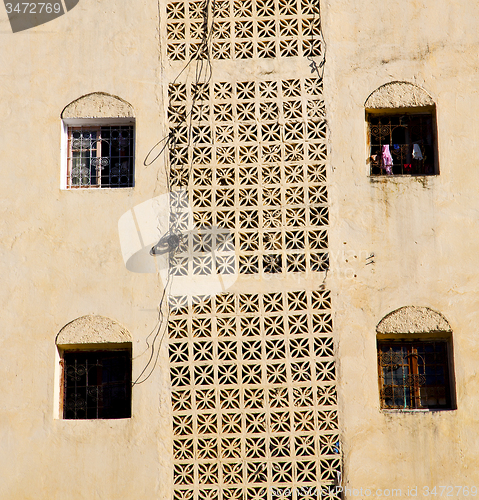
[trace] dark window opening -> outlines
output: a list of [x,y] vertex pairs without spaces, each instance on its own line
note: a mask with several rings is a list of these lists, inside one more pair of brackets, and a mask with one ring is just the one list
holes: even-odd
[[380,386],[381,407],[385,409],[451,409],[451,396],[449,374],[448,341],[378,341],[378,362]]
[[67,187],[72,188],[85,188],[90,187],[111,188],[132,187],[134,182],[133,175],[133,169],[134,153],[133,149],[134,139],[134,128],[130,125],[125,126],[83,127],[68,127],[68,178]]
[[433,175],[437,174],[436,161],[436,154],[435,125],[432,113],[412,114],[391,114],[385,115],[369,114],[368,119],[370,150],[370,175]]
[[63,357],[64,365],[64,396],[63,415],[65,419],[106,419],[127,418],[131,417],[131,356],[130,351],[77,351],[73,352],[65,352]]

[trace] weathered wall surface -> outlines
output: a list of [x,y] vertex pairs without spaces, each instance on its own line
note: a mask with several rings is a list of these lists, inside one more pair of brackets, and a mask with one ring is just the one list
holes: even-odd
[[[326,80],[328,115],[330,130],[333,227],[331,234],[332,271],[330,285],[334,291],[335,327],[339,336],[340,391],[344,453],[345,479],[350,488],[402,488],[403,497],[408,487],[429,485],[478,485],[477,399],[478,383],[476,368],[478,352],[476,262],[479,242],[474,226],[477,221],[479,175],[476,166],[478,160],[476,115],[479,107],[477,60],[478,36],[473,24],[479,13],[476,2],[454,3],[444,1],[355,3],[350,0],[323,4],[322,18],[327,43]],[[452,327],[457,405],[455,411],[402,413],[380,411],[379,400],[376,343],[376,324],[388,313],[406,305],[428,307],[443,314]],[[372,91],[391,81],[408,81],[425,89],[436,102],[440,176],[425,178],[369,178],[368,173],[364,103]]]
[[[330,264],[326,285],[332,290],[339,373],[339,392],[345,485],[352,488],[402,488],[441,485],[478,485],[478,379],[475,366],[479,357],[476,268],[479,240],[474,227],[478,213],[477,189],[479,182],[476,117],[479,111],[477,59],[479,7],[473,2],[373,0],[367,4],[344,0],[322,4],[322,22],[327,44],[324,87],[329,127],[329,198],[331,205]],[[0,337],[0,498],[5,499],[135,499],[170,498],[172,493],[172,440],[168,358],[163,348],[154,375],[133,390],[133,418],[125,420],[67,421],[55,418],[55,337],[72,320],[90,314],[114,319],[132,334],[134,380],[150,356],[145,339],[157,323],[162,284],[153,274],[131,274],[124,266],[118,240],[117,222],[127,210],[166,191],[162,157],[148,167],[143,162],[154,145],[165,136],[165,75],[159,61],[166,55],[165,18],[159,20],[155,2],[118,3],[112,0],[84,0],[70,13],[37,28],[12,35],[5,12],[0,9],[1,220],[0,225],[2,331]],[[442,314],[452,326],[457,410],[440,412],[384,412],[379,409],[376,340],[376,326],[386,314],[406,305],[430,308]],[[60,114],[67,104],[94,91],[118,96],[131,104],[136,118],[136,175],[133,189],[60,191]],[[413,82],[426,90],[436,103],[440,176],[371,179],[368,175],[364,102],[375,89],[391,81]],[[227,61],[214,78],[218,80],[293,79],[307,70],[309,61],[293,57],[287,60]],[[249,292],[276,290],[278,285],[249,279]],[[279,287],[293,290],[298,283],[291,277]],[[178,74],[170,66],[168,77]],[[312,280],[311,289],[322,283]]]
[[[144,339],[156,327],[162,289],[154,275],[136,275],[128,272],[122,259],[118,235],[118,218],[132,207],[164,191],[161,176],[161,159],[148,168],[143,165],[144,158],[165,132],[161,100],[162,93],[158,37],[158,5],[154,2],[127,2],[84,0],[71,12],[37,28],[12,35],[3,4],[0,11],[0,139],[2,183],[0,189],[1,276],[3,284],[0,295],[2,313],[0,379],[0,498],[5,499],[137,499],[169,498],[171,490],[171,450],[167,362],[161,353],[159,366],[147,381],[133,388],[132,419],[93,421],[70,421],[55,418],[56,354],[55,336],[70,321],[89,314],[112,318],[127,329],[132,338],[134,380],[139,374],[150,356]],[[94,91],[118,96],[131,104],[136,118],[136,185],[133,189],[60,191],[60,163],[61,113],[67,104]]]
[[120,100],[116,97],[103,93],[96,92],[83,96],[66,106],[62,113],[62,118],[95,118],[102,117],[106,118],[117,117],[134,117],[134,112],[131,106],[127,103]]

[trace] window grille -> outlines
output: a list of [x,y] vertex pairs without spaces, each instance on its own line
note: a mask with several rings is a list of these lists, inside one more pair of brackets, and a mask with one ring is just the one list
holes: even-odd
[[131,125],[123,126],[81,127],[68,127],[68,173],[67,188],[110,188],[133,187],[133,147],[134,131]]
[[[435,128],[432,113],[422,114],[396,114],[380,115],[372,114],[368,116],[370,151],[370,175],[432,175],[436,174],[435,157]],[[392,165],[385,159],[384,152],[385,147],[389,150],[392,160]]]
[[130,351],[78,351],[74,352],[65,352],[63,357],[64,363],[64,400],[63,415],[65,419],[104,419],[127,418],[131,417],[131,356]]
[[448,341],[379,341],[378,346],[378,358],[381,404],[382,408],[391,409],[443,409],[451,407],[448,360]]

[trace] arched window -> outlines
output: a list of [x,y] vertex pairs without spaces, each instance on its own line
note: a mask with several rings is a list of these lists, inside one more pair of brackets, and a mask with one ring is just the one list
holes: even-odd
[[452,409],[453,405],[452,333],[450,325],[442,315],[426,307],[417,307],[407,306],[394,311],[381,320],[377,327],[378,368],[381,408],[386,409]]
[[70,189],[81,188],[119,188],[132,187],[134,183],[134,115],[132,106],[118,97],[103,93],[93,93],[84,96],[74,101],[65,107],[61,115],[64,132],[62,140],[62,188]]
[[436,114],[435,103],[429,94],[418,86],[405,82],[392,82],[380,87],[371,94],[365,102],[366,118],[368,125],[368,139],[370,175],[434,175],[439,173],[437,157],[436,120]]
[[104,419],[127,418],[131,417],[131,337],[128,331],[115,321],[99,316],[84,316],[73,321],[64,327],[57,336],[56,342],[60,357],[61,375],[59,404],[61,413],[65,419]]

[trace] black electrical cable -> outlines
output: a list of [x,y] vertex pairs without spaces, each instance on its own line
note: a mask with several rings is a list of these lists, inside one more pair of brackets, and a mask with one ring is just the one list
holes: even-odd
[[[188,149],[195,146],[192,142],[192,126],[194,109],[197,104],[198,96],[197,96],[199,85],[208,85],[212,77],[212,64],[209,46],[212,35],[212,30],[209,25],[209,10],[210,0],[207,0],[203,12],[203,36],[200,46],[196,55],[192,55],[187,63],[172,83],[176,82],[192,61],[196,59],[195,76],[193,87],[194,91],[191,109],[185,116],[185,121],[188,120]],[[157,326],[146,338],[147,350],[151,350],[150,356],[146,364],[132,385],[138,385],[146,381],[152,374],[157,364],[161,346],[165,335],[169,316],[169,308],[166,318],[163,312],[164,300],[168,289],[171,285],[171,272],[168,268],[168,277],[158,306],[159,314]],[[181,238],[178,228],[171,228],[150,251],[151,256],[163,253],[168,253],[170,258],[177,249]],[[151,165],[167,148],[171,148],[174,143],[174,133],[170,132],[167,136],[160,140],[149,152],[144,161],[145,166]],[[165,168],[166,172],[167,190],[170,196],[171,188],[171,165],[167,156]],[[164,141],[167,141],[154,159],[148,162],[148,158],[155,148]],[[204,60],[194,57],[202,52],[206,55],[207,63],[204,81],[202,76],[204,68]],[[155,355],[155,346],[164,324],[164,331],[162,335]],[[191,164],[188,168],[188,183],[193,170]],[[154,363],[145,377],[141,380],[151,363]],[[154,332],[154,336],[150,346],[149,339]],[[214,17],[214,0],[212,6],[212,17]],[[175,209],[180,208],[177,203]]]
[[[192,142],[193,114],[198,102],[199,85],[208,85],[211,81],[213,72],[210,47],[212,37],[215,6],[215,0],[211,3],[211,26],[209,26],[210,18],[209,12],[210,8],[210,0],[207,0],[203,11],[203,36],[197,52],[191,55],[188,61],[173,81],[172,84],[176,83],[180,77],[193,61],[196,61],[194,84],[192,85],[193,97],[190,111],[184,117],[186,123],[188,119],[188,138],[187,149],[196,145]],[[148,336],[146,340],[147,346],[151,351],[150,358],[140,374],[132,385],[137,385],[146,381],[151,375],[157,363],[160,350],[167,326],[165,323],[165,330],[161,338],[153,365],[148,374],[143,380],[139,381],[153,360],[156,342],[160,333],[165,317],[163,313],[163,307],[167,289],[171,284],[171,274],[169,269],[167,281],[164,286],[162,295],[159,305],[159,314],[157,327]],[[155,255],[167,253],[171,256],[178,247],[180,240],[178,228],[171,228],[150,251],[150,255]],[[170,131],[168,135],[154,145],[145,158],[144,165],[149,166],[158,159],[165,150],[175,144],[174,133]],[[319,64],[313,59],[312,50],[306,59],[311,63],[312,72],[317,72],[318,78],[323,79],[326,57],[326,43],[323,35],[320,11],[320,0],[318,0],[318,15],[320,26],[320,42],[322,46],[322,58]],[[165,171],[166,169],[167,191],[170,194],[171,186],[171,166],[167,156]],[[154,149],[164,141],[167,141],[158,154],[151,161],[147,162]],[[188,168],[187,182],[189,182],[193,171],[192,163]],[[316,38],[312,28],[311,37],[311,48],[313,48]],[[148,341],[154,331],[155,333],[151,346]],[[200,57],[204,54],[206,58],[206,68],[205,60]],[[169,319],[169,308],[166,319]],[[205,70],[204,82],[202,75]],[[172,208],[179,209],[178,205]],[[171,98],[168,105],[171,106]],[[326,271],[326,278],[329,268]]]

